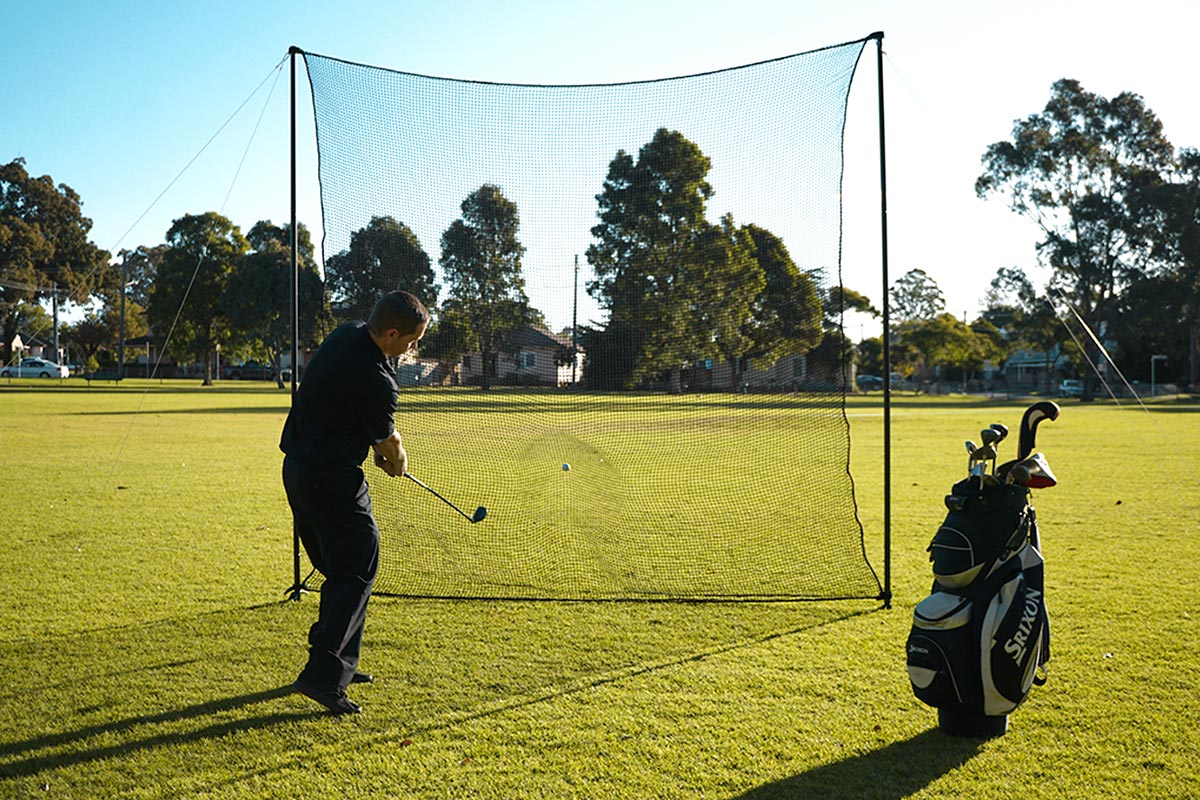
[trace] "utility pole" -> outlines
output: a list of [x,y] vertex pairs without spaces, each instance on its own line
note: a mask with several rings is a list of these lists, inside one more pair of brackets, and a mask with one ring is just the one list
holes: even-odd
[[128,259],[127,255],[122,258],[121,271],[120,306],[117,377],[118,381],[123,380],[125,359],[125,316],[126,274],[127,270],[126,263]]
[[574,277],[573,300],[572,335],[572,387],[576,386],[577,378],[576,372],[578,360],[577,337],[577,319],[579,263],[578,254],[574,255]]
[[53,325],[53,342],[52,347],[55,354],[55,358],[58,358],[59,348],[59,328],[58,303],[57,282],[52,282],[52,303]]

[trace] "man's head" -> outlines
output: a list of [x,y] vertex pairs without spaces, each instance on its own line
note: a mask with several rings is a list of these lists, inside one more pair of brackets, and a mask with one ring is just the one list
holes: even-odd
[[415,296],[405,291],[394,291],[386,295],[378,301],[368,321],[368,327],[372,338],[383,353],[389,357],[399,356],[406,352],[424,335],[430,319],[429,311]]

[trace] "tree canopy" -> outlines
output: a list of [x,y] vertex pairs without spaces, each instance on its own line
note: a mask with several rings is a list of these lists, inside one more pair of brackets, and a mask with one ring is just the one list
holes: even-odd
[[[1152,216],[1138,213],[1143,197],[1159,185],[1173,163],[1174,150],[1164,136],[1160,121],[1138,95],[1126,91],[1111,99],[1086,91],[1077,80],[1058,80],[1043,111],[1016,122],[1010,140],[990,144],[983,157],[984,171],[975,184],[978,196],[1005,195],[1012,210],[1036,222],[1042,233],[1038,254],[1054,271],[1053,287],[1070,300],[1085,321],[1096,330],[1115,319],[1118,296],[1150,262],[1156,230]],[[1085,380],[1084,399],[1092,398],[1092,382]]]
[[936,282],[924,270],[917,268],[908,271],[893,284],[890,291],[890,301],[896,320],[902,322],[906,321],[933,320],[944,311],[945,304],[943,294]]
[[174,221],[166,236],[167,249],[160,264],[151,297],[150,323],[162,335],[170,334],[171,348],[205,362],[205,383],[212,381],[212,358],[215,346],[230,341],[231,333],[225,306],[225,295],[230,278],[249,245],[237,226],[216,211],[198,215],[186,215]]
[[[246,237],[251,250],[236,262],[225,289],[222,305],[234,342],[265,350],[276,369],[276,381],[282,387],[283,383],[279,367],[282,354],[291,342],[291,224],[277,226],[269,221],[260,221],[253,226]],[[316,348],[330,327],[331,318],[325,299],[324,286],[314,260],[310,234],[302,222],[298,227],[297,269],[299,348]]]
[[794,307],[812,304],[803,294],[806,287],[780,242],[763,229],[738,228],[729,214],[713,225],[706,218],[706,206],[714,191],[706,178],[712,164],[699,147],[680,133],[663,128],[640,150],[636,158],[620,150],[611,162],[598,201],[599,222],[591,231],[595,241],[586,252],[597,278],[586,288],[611,313],[606,331],[588,336],[589,360],[604,376],[605,384],[627,387],[665,373],[672,387],[678,386],[681,367],[692,359],[720,356],[736,364],[752,353],[774,359],[809,334],[802,316],[791,329],[782,317]]
[[103,278],[110,254],[87,239],[93,222],[82,214],[82,202],[78,194],[66,184],[56,184],[49,175],[34,177],[27,172],[24,159],[18,158],[0,167],[0,314],[3,331],[3,357],[6,362],[12,357],[10,348],[18,326],[17,308],[21,304],[48,298],[56,287],[61,296],[83,303]]
[[333,312],[338,321],[367,318],[381,296],[398,288],[403,288],[413,293],[429,308],[436,307],[438,291],[430,259],[409,227],[390,216],[373,216],[366,226],[352,233],[349,249],[329,257],[325,266],[327,287]]
[[[465,198],[460,207],[463,216],[453,222],[442,235],[440,264],[447,280],[447,298],[444,304],[441,323],[449,328],[440,334],[443,343],[457,342],[459,347],[480,352],[483,361],[483,388],[487,389],[495,371],[494,356],[504,345],[504,334],[532,320],[522,269],[522,260],[525,250],[519,239],[519,213],[516,205],[506,197],[498,186],[485,184]],[[450,325],[456,333],[448,336]]]

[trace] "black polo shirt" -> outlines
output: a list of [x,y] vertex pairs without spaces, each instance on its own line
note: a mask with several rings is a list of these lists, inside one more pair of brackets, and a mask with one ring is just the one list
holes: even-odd
[[368,454],[368,448],[393,434],[397,397],[396,377],[383,353],[371,338],[366,322],[356,321],[342,324],[328,336],[308,364],[296,393],[281,436],[280,449],[290,458],[309,464],[360,467]]

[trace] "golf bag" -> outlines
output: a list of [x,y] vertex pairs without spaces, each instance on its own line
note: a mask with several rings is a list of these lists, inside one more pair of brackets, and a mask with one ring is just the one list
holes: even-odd
[[946,499],[948,514],[928,547],[935,577],[932,593],[916,606],[907,645],[907,667],[915,697],[939,710],[939,722],[945,733],[984,737],[1004,733],[1008,714],[1026,698],[1033,685],[1045,683],[1045,666],[1049,659],[1049,627],[1044,594],[1044,571],[1035,512],[1029,502],[1029,490],[1023,485],[998,481],[994,476],[975,474],[956,484]]

